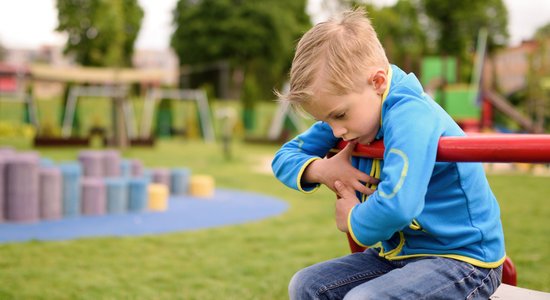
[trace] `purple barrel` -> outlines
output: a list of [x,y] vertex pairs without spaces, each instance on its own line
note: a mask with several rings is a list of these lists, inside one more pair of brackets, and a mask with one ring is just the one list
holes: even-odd
[[16,153],[9,158],[6,165],[5,196],[5,216],[7,221],[22,222],[34,222],[39,220],[39,202],[38,198],[39,180],[38,170],[39,166],[39,156],[33,152],[27,152],[23,153]]
[[156,168],[151,170],[152,172],[152,182],[154,183],[158,183],[166,185],[168,187],[170,187],[171,183],[171,173],[169,169],[165,168]]
[[60,169],[55,167],[39,167],[39,196],[40,218],[46,220],[51,220],[60,219],[62,216],[62,190],[63,178]]
[[5,196],[6,190],[5,186],[6,176],[6,166],[8,158],[16,152],[14,150],[10,148],[0,148],[0,222],[3,222],[5,218]]
[[106,208],[106,191],[104,179],[87,177],[81,180],[81,184],[82,190],[81,189],[82,205],[82,215],[104,215]]
[[103,177],[104,173],[104,157],[103,159],[104,154],[100,151],[94,150],[84,150],[79,153],[78,159],[82,167],[84,177],[92,177],[99,178]]
[[120,160],[121,160],[119,152],[116,150],[107,150],[103,151],[103,159],[104,177],[116,177],[120,176]]
[[141,161],[136,159],[131,159],[133,160],[130,160],[131,165],[131,169],[132,177],[142,177],[144,173],[144,170],[143,165]]

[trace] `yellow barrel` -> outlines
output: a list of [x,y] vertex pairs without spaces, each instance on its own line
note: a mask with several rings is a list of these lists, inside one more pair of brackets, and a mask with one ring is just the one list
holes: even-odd
[[151,183],[148,187],[148,206],[149,210],[154,211],[163,211],[167,210],[168,206],[169,190],[165,184]]
[[213,177],[208,175],[192,175],[190,179],[189,186],[189,192],[191,196],[205,198],[210,198],[214,196],[215,186],[215,182]]

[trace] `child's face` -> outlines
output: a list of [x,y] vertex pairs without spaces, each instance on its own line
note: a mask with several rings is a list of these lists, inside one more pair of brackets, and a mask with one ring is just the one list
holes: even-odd
[[341,138],[347,141],[356,141],[361,144],[369,144],[374,140],[380,127],[381,108],[382,96],[386,87],[386,76],[376,79],[370,78],[369,82],[361,92],[354,92],[344,95],[335,95],[323,94],[313,100],[302,105],[304,110],[318,120],[326,122],[332,128],[334,136]]

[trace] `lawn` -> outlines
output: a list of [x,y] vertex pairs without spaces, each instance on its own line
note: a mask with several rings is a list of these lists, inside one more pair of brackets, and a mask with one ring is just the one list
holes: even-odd
[[[280,216],[246,224],[210,229],[152,236],[120,238],[93,238],[56,242],[35,242],[0,244],[0,299],[285,299],[288,280],[296,270],[316,262],[348,253],[345,237],[335,229],[333,218],[333,194],[325,188],[312,195],[304,195],[284,187],[266,172],[266,163],[277,146],[243,144],[235,141],[233,148],[239,155],[228,161],[223,158],[220,145],[180,139],[162,140],[153,148],[135,148],[124,151],[124,157],[141,159],[147,166],[188,166],[196,173],[212,174],[215,178],[218,186],[258,192],[279,197],[290,204],[289,210]],[[550,276],[546,268],[550,265],[550,207],[546,202],[550,190],[548,177],[534,177],[526,175],[496,175],[489,178],[501,204],[508,253],[514,260],[518,269],[520,286],[550,291]],[[75,159],[79,149],[44,149],[38,149],[42,156],[58,161]],[[21,150],[29,146],[24,143],[18,143]]]

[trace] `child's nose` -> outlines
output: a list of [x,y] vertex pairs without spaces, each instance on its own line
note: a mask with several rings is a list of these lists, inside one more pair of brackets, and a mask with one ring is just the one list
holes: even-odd
[[347,130],[343,127],[333,127],[333,133],[335,137],[339,138],[343,138],[343,137],[347,132]]

